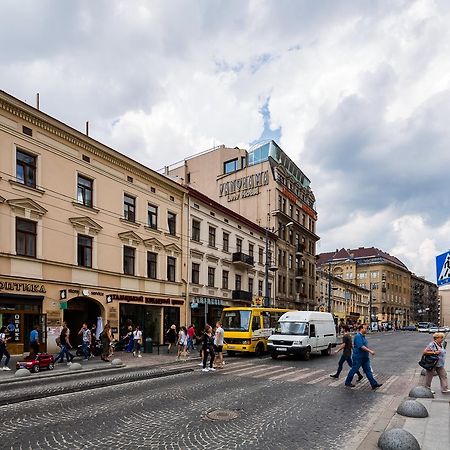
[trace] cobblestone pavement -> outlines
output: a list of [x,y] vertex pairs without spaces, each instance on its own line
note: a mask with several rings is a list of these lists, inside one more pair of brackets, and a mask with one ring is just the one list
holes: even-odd
[[[374,392],[362,383],[357,389],[345,388],[329,377],[337,363],[337,357],[315,357],[309,362],[286,359],[273,360],[240,357],[228,358],[224,369],[206,373],[193,363],[187,365],[196,367],[196,371],[162,378],[131,382],[75,393],[70,393],[17,404],[12,407],[4,407],[1,448],[21,449],[108,448],[195,449],[213,448],[218,449],[354,449],[367,433],[373,416],[382,411],[398,391],[407,386],[407,375],[417,364],[417,355],[430,337],[416,334],[402,334],[369,337],[369,343],[377,352],[374,367],[380,381],[386,380],[386,386]],[[216,418],[238,416],[231,420],[211,420],[206,414],[215,411]]]

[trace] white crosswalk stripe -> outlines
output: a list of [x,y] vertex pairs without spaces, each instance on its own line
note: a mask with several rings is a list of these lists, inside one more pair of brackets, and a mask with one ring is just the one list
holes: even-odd
[[396,375],[392,376],[391,376],[384,382],[382,387],[380,388],[379,389],[380,392],[384,392],[387,391],[392,384],[399,379],[399,376],[394,376]]
[[265,372],[267,371],[267,367],[263,366],[265,367],[257,367],[253,369],[246,368],[238,370],[238,369],[230,371],[222,371],[221,373],[234,375],[235,374],[238,376],[244,376],[249,375],[260,372]]
[[316,384],[320,382],[326,380],[324,379],[329,379],[329,374],[327,374],[320,377],[314,379],[307,382],[307,384]]
[[324,371],[325,370],[320,370],[310,371],[312,369],[308,369],[309,371],[301,374],[292,378],[286,381],[294,382],[316,375],[322,374]]
[[[280,375],[277,375],[269,378],[272,380],[275,380],[290,376],[295,375],[301,372],[309,371],[309,369],[305,369],[295,369],[292,371],[287,372]],[[291,380],[286,380],[289,381]]]
[[[274,370],[270,370],[270,375],[277,373],[284,372],[287,370],[290,370],[290,368],[280,368],[282,369]],[[255,376],[253,377],[256,378],[260,378],[265,376],[266,374],[267,373],[262,373]]]

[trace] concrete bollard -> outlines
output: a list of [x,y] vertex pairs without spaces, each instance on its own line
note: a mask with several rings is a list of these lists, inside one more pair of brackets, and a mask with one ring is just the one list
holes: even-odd
[[393,428],[383,432],[378,441],[378,447],[382,450],[420,450],[420,446],[418,442],[414,436],[410,433],[405,430],[397,428]]
[[123,364],[121,359],[120,358],[116,358],[111,361],[111,365],[117,366],[121,366]]
[[431,389],[425,386],[417,386],[413,388],[412,388],[410,392],[409,393],[409,397],[416,398],[434,398],[434,396],[431,391]]
[[17,370],[16,371],[14,375],[14,376],[19,378],[24,377],[30,376],[31,374],[31,373],[28,369],[22,368],[21,368]]
[[416,400],[410,399],[406,399],[401,403],[397,409],[397,413],[401,415],[406,417],[421,418],[425,418],[429,415],[427,410],[425,406]]
[[82,369],[82,365],[79,363],[73,363],[69,366],[69,370],[71,371],[75,371],[80,370]]

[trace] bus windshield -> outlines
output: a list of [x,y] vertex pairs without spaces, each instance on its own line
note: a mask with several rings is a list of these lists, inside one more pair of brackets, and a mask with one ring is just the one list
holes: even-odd
[[275,329],[275,334],[292,335],[308,335],[308,324],[305,322],[278,322],[278,323]]
[[250,322],[251,311],[243,310],[235,310],[233,311],[224,311],[222,319],[222,324],[224,331],[248,331]]

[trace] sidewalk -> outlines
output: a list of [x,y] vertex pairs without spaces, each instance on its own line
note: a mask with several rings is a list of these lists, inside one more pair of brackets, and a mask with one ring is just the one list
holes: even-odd
[[[183,361],[177,363],[176,358],[176,353],[167,354],[167,347],[160,347],[160,355],[155,348],[153,353],[142,353],[142,358],[134,357],[132,353],[128,353],[124,351],[117,352],[109,359],[119,358],[123,364],[122,366],[115,366],[108,362],[102,361],[100,356],[92,358],[88,361],[83,361],[83,357],[76,357],[72,362],[81,364],[82,369],[77,371],[71,371],[66,362],[62,363],[56,363],[53,370],[43,369],[37,373],[32,373],[29,377],[19,378],[15,377],[16,368],[16,362],[23,360],[23,357],[16,356],[12,357],[9,363],[10,371],[6,371],[0,370],[0,384],[22,382],[38,379],[60,377],[85,373],[109,370],[130,369],[149,369],[166,365],[182,365]],[[188,358],[188,361],[194,361],[199,360],[198,352],[194,351]]]
[[[425,406],[429,414],[428,418],[413,418],[405,417],[396,413],[398,407],[402,401],[409,398],[408,393],[412,387],[420,385],[425,385],[425,377],[420,375],[422,368],[418,364],[412,383],[405,383],[405,395],[397,396],[394,398],[389,406],[378,419],[369,433],[359,446],[357,450],[373,450],[378,449],[377,443],[379,438],[384,431],[394,428],[401,428],[412,434],[417,440],[422,450],[450,449],[450,394],[442,394],[440,387],[439,378],[435,376],[432,382],[431,388],[435,393],[433,399],[416,399]],[[450,370],[450,355],[447,355],[445,366],[448,374]]]

